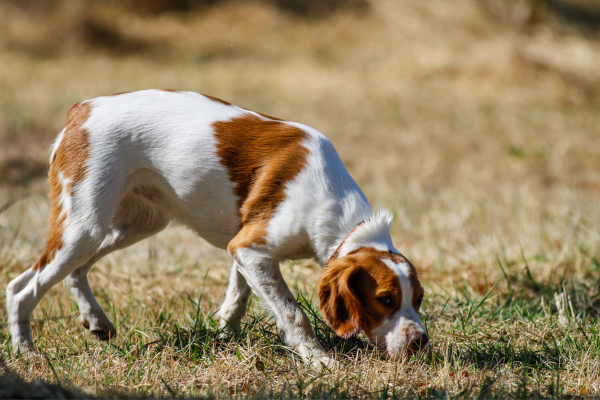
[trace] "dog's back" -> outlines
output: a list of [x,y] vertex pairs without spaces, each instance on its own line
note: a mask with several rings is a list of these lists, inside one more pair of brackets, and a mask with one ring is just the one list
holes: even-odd
[[[333,148],[321,149],[323,141],[328,142],[324,136],[309,128],[250,111],[210,97],[191,92],[149,90],[97,98],[76,104],[69,113],[67,126],[57,139],[52,151],[50,174],[53,204],[53,221],[51,229],[62,231],[69,214],[76,215],[90,213],[82,209],[91,205],[106,210],[106,219],[111,212],[121,224],[155,232],[172,219],[189,226],[216,247],[225,248],[244,225],[269,218],[285,199],[285,187],[305,168],[310,153],[319,158],[321,167],[328,157],[336,168],[345,170]],[[106,226],[106,221],[87,221]],[[81,199],[76,202],[70,201],[73,194]]]

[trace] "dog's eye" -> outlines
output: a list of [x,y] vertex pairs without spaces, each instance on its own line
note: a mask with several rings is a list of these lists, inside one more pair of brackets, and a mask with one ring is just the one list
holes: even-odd
[[377,300],[386,306],[391,304],[392,300],[391,296],[384,296],[377,299]]

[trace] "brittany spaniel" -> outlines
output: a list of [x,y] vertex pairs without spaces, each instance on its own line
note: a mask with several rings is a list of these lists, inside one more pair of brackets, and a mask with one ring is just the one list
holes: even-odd
[[324,135],[311,127],[253,112],[207,95],[169,90],[149,90],[95,98],[74,105],[68,113],[67,124],[52,146],[49,175],[51,204],[50,229],[46,247],[36,264],[7,285],[8,320],[14,348],[29,349],[32,339],[29,319],[37,303],[51,287],[64,279],[79,306],[82,325],[101,340],[116,336],[116,329],[96,301],[86,275],[101,257],[160,232],[172,221],[186,225],[214,246],[228,250],[234,259],[225,300],[216,315],[224,331],[238,331],[252,290],[275,318],[289,345],[305,358],[328,363],[330,359],[316,337],[311,324],[284,281],[278,265],[282,260],[314,258],[325,266],[318,288],[319,309],[337,335],[347,338],[363,330],[370,341],[393,356],[413,353],[424,347],[429,339],[417,314],[424,295],[414,266],[394,248],[390,237],[391,213],[384,211],[374,214],[369,202],[345,168],[331,142]]

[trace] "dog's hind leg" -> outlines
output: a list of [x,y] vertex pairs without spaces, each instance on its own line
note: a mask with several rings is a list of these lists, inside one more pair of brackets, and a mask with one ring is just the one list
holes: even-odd
[[116,335],[116,330],[98,303],[89,285],[87,274],[96,262],[106,255],[116,250],[125,248],[133,244],[157,233],[166,227],[170,219],[167,209],[159,200],[164,199],[158,190],[152,188],[152,196],[149,195],[151,189],[147,185],[143,191],[135,187],[121,198],[118,208],[111,222],[110,228],[100,247],[90,260],[70,274],[64,282],[65,286],[69,288],[77,303],[80,310],[80,318],[81,324],[100,340],[107,340]]
[[[86,126],[91,110],[91,105],[88,101],[72,106],[67,118],[67,125],[53,146],[50,164],[49,176],[51,204],[50,227],[49,237],[44,251],[35,265],[10,283],[7,288],[7,307],[8,325],[14,347],[24,350],[30,346],[32,339],[31,335],[30,318],[35,307],[49,289],[91,258],[100,246],[108,230],[119,200],[121,175],[108,169],[97,171],[90,167],[90,135]],[[100,186],[104,190],[95,190]],[[102,171],[107,175],[100,176]]]
[[[11,334],[14,348],[24,350],[29,348],[32,341],[30,322],[31,315],[35,307],[49,289],[91,258],[100,245],[107,229],[108,220],[104,226],[101,220],[94,218],[84,220],[74,216],[70,216],[59,223],[55,220],[51,227],[50,239],[49,239],[44,252],[36,264],[10,283],[7,288],[7,309],[9,330]],[[58,235],[60,239],[60,246],[55,239]]]
[[225,299],[217,314],[217,318],[219,322],[219,326],[223,329],[225,333],[233,333],[240,330],[241,320],[245,314],[251,290],[244,276],[240,273],[238,264],[234,261],[231,270],[229,283]]

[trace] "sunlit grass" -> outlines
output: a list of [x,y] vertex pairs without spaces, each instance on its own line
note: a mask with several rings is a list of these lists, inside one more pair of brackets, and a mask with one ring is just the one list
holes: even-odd
[[[371,14],[340,13],[324,20],[306,21],[279,14],[263,2],[231,2],[185,19],[173,16],[147,19],[114,14],[114,24],[125,33],[150,42],[159,37],[164,45],[146,53],[118,54],[77,49],[77,37],[65,45],[52,32],[77,32],[78,11],[65,8],[51,18],[28,19],[20,13],[0,13],[0,66],[0,289],[36,262],[45,244],[48,213],[47,186],[43,179],[50,143],[63,126],[70,105],[99,95],[150,88],[170,88],[207,93],[260,112],[312,125],[330,137],[345,164],[376,210],[387,206],[396,214],[391,233],[396,247],[416,266],[426,293],[421,316],[432,340],[429,351],[409,360],[391,360],[370,347],[362,335],[344,341],[333,334],[317,311],[314,295],[321,267],[310,261],[283,263],[282,273],[313,322],[319,340],[339,361],[339,369],[309,368],[286,346],[281,332],[253,297],[241,334],[223,338],[212,317],[224,297],[231,260],[227,252],[213,248],[191,233],[176,227],[102,259],[90,273],[90,283],[100,304],[119,331],[112,343],[95,342],[77,322],[78,308],[62,284],[51,290],[33,314],[33,334],[41,355],[12,355],[4,311],[0,313],[0,375],[16,374],[27,382],[43,380],[97,395],[227,398],[569,398],[600,398],[600,179],[599,46],[596,40],[576,35],[561,35],[541,25],[527,32],[498,24],[483,12],[479,0],[372,0]],[[48,43],[55,47],[49,52],[38,51]],[[0,311],[5,309],[5,297],[0,295]]]
[[[433,342],[426,353],[401,361],[389,360],[360,336],[345,341],[336,336],[323,320],[316,306],[313,292],[298,292],[298,300],[310,318],[320,341],[339,361],[338,369],[312,368],[303,363],[285,343],[273,320],[263,312],[254,299],[239,335],[223,336],[213,318],[215,303],[206,295],[206,272],[193,296],[174,292],[162,302],[141,304],[133,290],[123,296],[101,288],[96,294],[115,322],[120,336],[108,344],[92,340],[76,323],[77,309],[72,300],[59,290],[42,302],[33,325],[36,343],[44,355],[11,355],[8,335],[3,330],[1,355],[8,368],[24,377],[83,387],[99,394],[117,392],[130,396],[203,397],[214,398],[441,398],[507,398],[561,398],[576,395],[597,399],[597,384],[600,373],[600,326],[597,288],[600,283],[600,271],[592,266],[583,283],[577,279],[534,280],[526,271],[526,259],[510,260],[499,258],[496,271],[499,278],[479,293],[467,281],[457,282],[454,293],[435,293],[431,282],[424,281],[428,294],[421,315]],[[310,267],[296,264],[283,268],[292,286],[300,286],[297,270]],[[561,294],[568,300],[563,309],[556,299]]]

